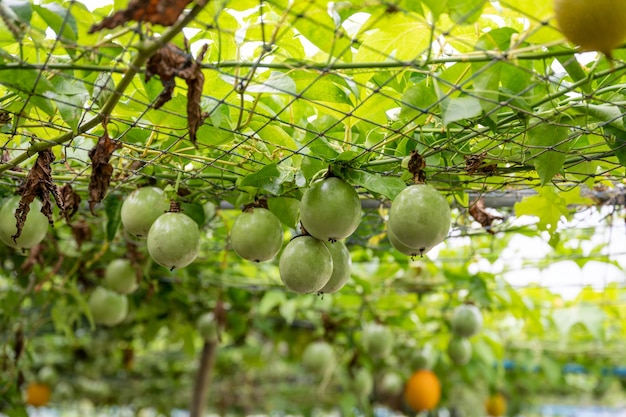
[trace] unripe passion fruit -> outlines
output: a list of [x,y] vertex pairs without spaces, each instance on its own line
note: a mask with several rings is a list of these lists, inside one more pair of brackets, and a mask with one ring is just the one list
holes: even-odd
[[373,377],[371,373],[368,369],[364,368],[360,368],[356,373],[354,377],[354,381],[353,386],[355,394],[358,398],[364,399],[368,397],[372,392],[374,385]]
[[392,335],[390,330],[385,326],[378,324],[369,324],[364,327],[362,335],[362,343],[365,350],[368,353],[373,357],[383,357],[387,355],[391,352],[392,344]]
[[136,271],[129,259],[115,259],[108,264],[105,270],[104,281],[104,286],[121,294],[129,294],[135,291],[138,288]]
[[303,235],[292,239],[286,246],[280,258],[279,265],[279,271],[281,279],[286,287],[290,290],[297,293],[311,293],[320,291],[329,281],[333,270],[333,261],[329,250],[323,242],[311,236]]
[[448,347],[447,352],[450,358],[454,364],[459,365],[464,365],[468,363],[472,356],[472,348],[471,344],[468,339],[459,337],[453,337],[450,341]]
[[419,256],[424,253],[428,252],[431,248],[427,248],[421,252],[419,248],[412,248],[399,241],[397,237],[395,236],[389,227],[387,230],[387,236],[389,241],[394,248],[403,254],[413,257]]
[[476,334],[481,330],[483,322],[482,314],[476,305],[465,304],[457,307],[454,311],[451,324],[453,333],[462,337],[470,337]]
[[196,222],[188,216],[182,213],[176,212],[169,212],[160,216],[152,225],[148,233],[147,246],[149,254],[156,263],[170,269],[178,268],[182,268],[193,262],[198,255],[200,243],[200,233]]
[[384,374],[381,378],[378,387],[378,393],[384,397],[390,397],[395,396],[401,393],[404,386],[404,382],[402,378],[398,373],[389,371]]
[[88,303],[94,322],[98,324],[102,324],[108,326],[114,326],[120,323],[126,318],[128,311],[128,301],[125,295],[120,294],[102,287],[98,287],[89,295]]
[[233,225],[230,234],[231,245],[234,251],[241,257],[247,260],[258,262],[270,260],[276,256],[281,248],[283,240],[283,232],[281,224],[278,218],[270,211],[264,208],[254,208],[249,211],[244,212],[238,216]]
[[388,228],[399,241],[407,247],[419,249],[420,255],[443,241],[447,235],[450,227],[451,217],[450,208],[445,198],[431,186],[424,184],[416,184],[406,188],[398,194],[393,202],[389,213]]
[[320,375],[324,375],[334,366],[335,358],[335,354],[331,345],[323,341],[317,341],[309,344],[305,349],[302,356],[302,364],[307,371]]
[[131,234],[138,237],[146,237],[151,227],[155,220],[168,211],[170,205],[163,191],[156,187],[150,186],[146,186],[133,191],[128,196],[123,202],[121,210],[121,220],[124,228]]
[[333,269],[330,279],[319,292],[322,293],[333,293],[338,291],[344,286],[351,276],[351,260],[350,253],[344,243],[340,241],[334,242],[325,242],[325,244],[331,254]]
[[0,210],[0,240],[8,246],[19,249],[24,249],[31,248],[41,242],[44,238],[47,232],[49,223],[47,217],[41,213],[42,203],[36,198],[30,205],[30,210],[27,216],[20,236],[14,242],[13,237],[17,232],[15,212],[19,205],[20,200],[20,196],[13,196],[4,201]]
[[324,241],[329,240],[333,241],[346,238],[354,232],[360,223],[361,215],[361,204],[358,194],[355,189],[346,182],[336,177],[330,177],[313,183],[305,192],[300,203],[300,220],[305,230],[312,236]]

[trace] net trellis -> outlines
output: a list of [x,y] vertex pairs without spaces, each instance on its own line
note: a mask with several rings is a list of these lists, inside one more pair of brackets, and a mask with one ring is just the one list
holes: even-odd
[[[53,172],[58,181],[81,184],[88,178],[89,162],[85,156],[103,130],[93,118],[107,111],[110,133],[124,146],[114,157],[116,172],[114,187],[132,187],[139,177],[171,182],[181,173],[183,184],[219,199],[235,193],[246,176],[275,163],[282,183],[293,182],[298,187],[337,159],[366,173],[407,179],[400,162],[413,149],[426,156],[428,180],[445,192],[478,191],[535,187],[550,181],[565,188],[599,180],[620,181],[622,173],[619,141],[603,127],[619,126],[623,111],[619,83],[625,68],[617,51],[615,62],[610,66],[599,58],[581,66],[574,50],[563,46],[563,39],[533,44],[533,38],[548,30],[557,32],[550,19],[522,14],[511,3],[483,4],[451,19],[434,19],[419,2],[347,2],[330,7],[324,2],[211,2],[185,26],[193,54],[205,43],[210,49],[202,65],[206,79],[201,102],[203,119],[196,148],[188,140],[185,111],[185,86],[178,81],[172,101],[156,111],[153,107],[162,86],[155,80],[142,82],[144,68],[131,68],[138,43],[159,37],[167,28],[130,23],[123,27],[84,36],[85,29],[111,11],[111,6],[95,10],[90,17],[84,5],[70,1],[61,6],[41,4],[34,15],[53,29],[35,20],[27,27],[10,7],[4,6],[4,51],[2,58],[4,163],[0,168],[6,185],[13,185],[23,177],[14,167],[28,168],[29,155],[51,146],[59,156]],[[504,29],[496,27],[498,18],[520,31],[507,33],[508,47],[501,49]],[[530,137],[534,128],[559,137],[550,142]],[[101,98],[120,94],[116,107],[103,109]],[[563,167],[537,176],[537,165],[557,163]],[[563,71],[574,66],[588,75],[572,80],[573,71]],[[475,11],[484,13],[474,24],[463,24],[465,20],[476,21]],[[123,81],[130,67],[137,75]],[[174,42],[183,46],[182,34],[175,35]],[[59,14],[54,21],[50,15],[55,9]],[[123,82],[128,88],[115,89]]]

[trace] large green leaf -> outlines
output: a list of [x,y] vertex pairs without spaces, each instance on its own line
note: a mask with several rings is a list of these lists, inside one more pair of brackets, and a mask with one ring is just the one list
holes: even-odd
[[519,202],[515,204],[514,209],[517,216],[527,215],[534,216],[539,218],[538,227],[541,230],[545,230],[551,233],[556,233],[558,223],[562,217],[569,215],[569,211],[567,205],[567,201],[558,194],[553,187],[546,186],[538,189],[538,194],[526,197]]
[[406,188],[406,184],[399,177],[392,177],[374,174],[360,170],[349,169],[344,171],[345,179],[370,191],[376,194],[379,194],[391,200],[393,200],[402,190]]
[[609,147],[613,150],[615,154],[622,166],[626,167],[626,131],[609,125],[604,127],[604,137]]
[[529,122],[530,128],[527,132],[526,144],[530,149],[531,160],[539,176],[542,185],[548,184],[556,174],[562,170],[568,152],[572,145],[569,135],[569,127],[550,123],[546,121],[533,119]]

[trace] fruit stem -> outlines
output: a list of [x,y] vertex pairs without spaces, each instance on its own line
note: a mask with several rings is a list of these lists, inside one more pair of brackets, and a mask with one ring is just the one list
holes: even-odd
[[177,213],[181,212],[180,204],[175,200],[171,200],[170,203],[170,207],[169,212]]

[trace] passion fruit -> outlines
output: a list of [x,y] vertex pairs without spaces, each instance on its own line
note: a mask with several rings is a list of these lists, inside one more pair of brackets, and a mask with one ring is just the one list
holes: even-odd
[[305,349],[302,356],[302,366],[308,371],[318,375],[325,375],[334,366],[335,360],[335,352],[331,345],[324,341],[316,341],[309,344]]
[[421,256],[424,253],[428,252],[431,248],[427,248],[421,252],[419,248],[413,248],[409,247],[400,241],[398,239],[389,227],[387,230],[387,236],[389,241],[394,248],[403,254],[413,257]]
[[431,248],[442,242],[447,235],[450,228],[451,218],[450,208],[445,198],[434,188],[425,184],[416,184],[406,188],[399,193],[392,203],[389,214],[388,229],[400,243],[409,248],[414,248],[418,250],[420,255],[425,253]]
[[311,236],[305,235],[301,235],[291,240],[284,249],[279,261],[279,271],[280,277],[285,286],[290,290],[297,293],[312,293],[319,292],[329,281],[333,271],[333,260],[330,252],[324,242]]
[[324,242],[330,253],[332,258],[333,270],[330,279],[319,292],[322,293],[334,293],[340,290],[344,286],[351,276],[351,261],[350,252],[342,241],[338,241],[334,242]]
[[555,0],[554,5],[555,16],[559,27],[569,41],[581,47],[582,50],[599,51],[610,57],[613,50],[621,45],[626,38],[626,4],[621,0]]
[[374,387],[374,383],[372,375],[370,371],[366,368],[361,368],[357,370],[354,376],[353,385],[354,392],[358,399],[364,399],[370,396],[372,392]]
[[47,233],[49,224],[47,217],[41,213],[42,204],[37,198],[30,204],[30,208],[23,226],[21,234],[15,241],[13,237],[17,232],[15,213],[19,206],[20,196],[13,196],[4,201],[0,210],[0,240],[8,246],[18,249],[28,249],[40,243],[44,238]]
[[164,191],[159,188],[152,186],[147,186],[135,190],[129,194],[122,204],[121,213],[121,221],[125,229],[132,235],[145,238],[155,220],[168,211],[170,204],[165,195]]
[[452,330],[455,335],[462,337],[470,337],[480,332],[483,322],[483,317],[481,311],[474,305],[468,304],[464,304],[457,307],[454,311],[451,322]]
[[107,326],[114,326],[120,323],[126,318],[128,311],[128,301],[126,296],[99,286],[95,288],[88,298],[88,303],[93,319],[96,324],[101,324]]
[[233,225],[230,234],[230,240],[233,250],[241,257],[247,260],[258,262],[270,260],[276,256],[281,248],[283,240],[283,230],[279,219],[270,211],[264,208],[254,208],[244,212],[238,216]]
[[121,294],[129,294],[135,291],[138,288],[136,271],[129,259],[115,259],[108,264],[105,270],[104,280],[103,282],[104,286]]
[[456,365],[464,365],[468,363],[472,356],[472,348],[471,344],[468,339],[460,337],[452,337],[450,340],[447,351],[448,355],[452,361]]
[[393,339],[391,331],[387,327],[380,324],[370,323],[363,328],[361,339],[362,344],[365,350],[370,356],[378,358],[386,356],[391,352]]
[[324,241],[328,240],[333,241],[343,239],[351,235],[359,225],[361,217],[361,203],[357,192],[352,186],[342,179],[335,177],[329,177],[312,183],[302,196],[300,207],[300,220],[305,230],[312,236]]
[[152,225],[148,233],[147,245],[148,251],[153,260],[157,263],[172,270],[176,268],[182,268],[192,263],[198,255],[200,243],[200,234],[197,223],[188,216],[183,213],[177,212],[168,212],[160,216]]

